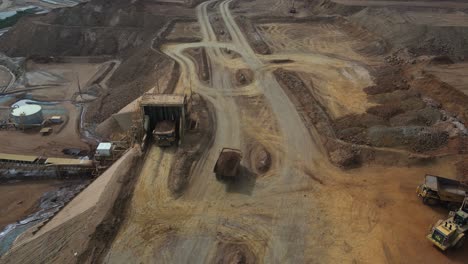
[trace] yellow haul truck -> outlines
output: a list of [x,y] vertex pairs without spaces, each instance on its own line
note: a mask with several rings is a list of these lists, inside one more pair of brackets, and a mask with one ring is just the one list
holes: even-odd
[[163,120],[165,121],[158,122],[155,127],[153,131],[153,137],[157,145],[162,147],[169,146],[170,146],[176,142],[176,127],[175,122],[171,121]]
[[239,176],[240,164],[242,158],[242,154],[240,150],[231,148],[223,148],[214,167],[213,172],[215,173],[217,180],[235,180]]
[[421,197],[424,204],[433,206],[436,205],[442,205],[447,207],[451,210],[456,210],[459,208],[468,192],[468,186],[456,180],[445,178],[439,176],[429,175],[425,175],[425,182],[417,187],[417,193],[419,197]]

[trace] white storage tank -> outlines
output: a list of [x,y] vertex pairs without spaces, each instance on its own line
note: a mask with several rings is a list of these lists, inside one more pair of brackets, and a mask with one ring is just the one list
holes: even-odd
[[42,107],[39,105],[31,104],[27,104],[13,109],[11,113],[11,119],[12,117],[14,123],[20,126],[25,127],[31,127],[35,125],[40,125],[43,121]]

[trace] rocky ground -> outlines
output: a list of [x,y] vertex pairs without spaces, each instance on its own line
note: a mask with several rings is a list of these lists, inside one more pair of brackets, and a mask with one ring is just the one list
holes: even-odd
[[[168,93],[184,93],[192,97],[194,103],[187,141],[177,147],[161,149],[151,144],[134,173],[134,183],[125,192],[126,201],[120,200],[92,238],[91,244],[73,249],[82,261],[102,261],[112,263],[151,262],[156,255],[162,263],[208,262],[275,263],[410,262],[463,263],[467,251],[438,252],[425,238],[429,226],[449,212],[444,208],[431,208],[422,204],[413,191],[427,173],[466,180],[468,143],[466,126],[468,101],[462,72],[465,68],[467,15],[464,1],[353,1],[323,0],[295,1],[296,13],[290,13],[291,1],[112,1],[96,0],[70,9],[57,10],[47,15],[26,18],[0,39],[0,50],[11,56],[108,55],[119,59],[121,63],[106,83],[109,88],[104,96],[90,105],[86,117],[89,123],[100,123],[150,89]],[[238,147],[243,153],[241,176],[237,182],[218,181],[211,172],[222,147]],[[30,249],[27,244],[3,258],[7,262],[22,254],[39,254],[42,249],[33,237]],[[52,245],[63,246],[59,231],[68,232],[70,222],[55,223],[54,235],[45,234]],[[99,234],[104,234],[108,241],[94,252],[91,246],[99,244]],[[48,254],[49,260],[72,259],[71,255]],[[84,220],[77,216],[73,225],[84,225]],[[37,38],[34,48],[27,43]]]

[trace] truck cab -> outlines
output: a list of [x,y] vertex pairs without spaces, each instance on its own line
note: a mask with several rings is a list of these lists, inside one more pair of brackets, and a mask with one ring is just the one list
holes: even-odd
[[162,147],[166,147],[170,146],[176,142],[176,127],[175,122],[171,121],[162,121],[157,123],[155,129],[154,129],[152,134],[156,144]]

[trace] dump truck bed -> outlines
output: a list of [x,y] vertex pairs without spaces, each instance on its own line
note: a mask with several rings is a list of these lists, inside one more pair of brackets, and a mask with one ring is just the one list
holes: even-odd
[[171,121],[164,120],[157,123],[155,129],[153,130],[153,134],[162,134],[171,133],[175,131],[175,123],[172,121]]
[[468,186],[465,185],[460,183],[459,181],[442,177],[438,176],[430,175],[426,175],[425,180],[425,185],[429,188],[435,191],[442,192],[453,193],[451,194],[459,195],[464,197],[468,190]]
[[236,149],[224,148],[223,148],[216,163],[213,171],[219,176],[231,177],[235,177],[237,174],[242,156],[241,151]]

